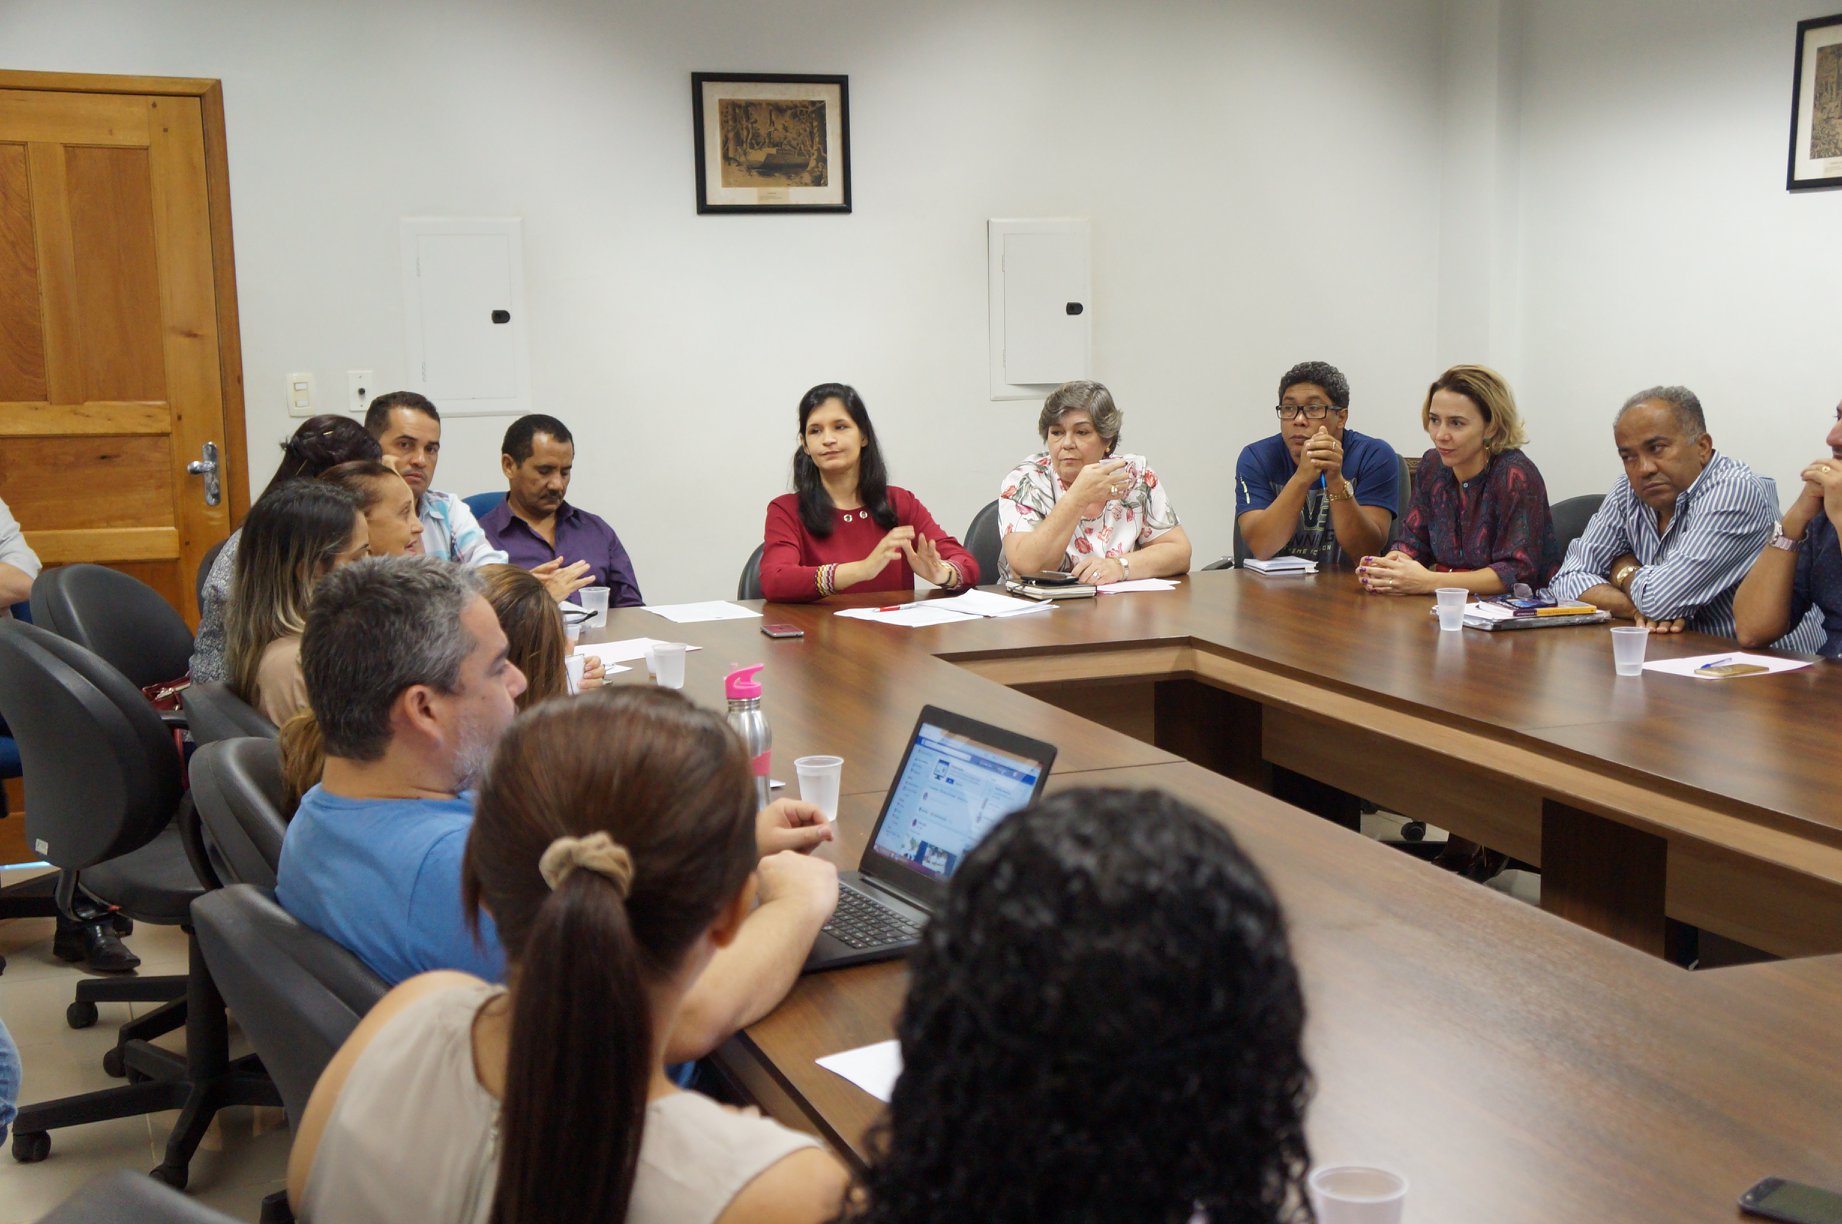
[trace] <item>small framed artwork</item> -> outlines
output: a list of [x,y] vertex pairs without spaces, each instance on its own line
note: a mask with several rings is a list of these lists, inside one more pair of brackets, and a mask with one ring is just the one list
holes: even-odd
[[697,204],[698,213],[791,212],[851,212],[848,77],[839,75],[744,74],[693,73],[693,87]]
[[1791,135],[1787,183],[1787,190],[1842,187],[1842,13],[1829,17],[1806,20],[1798,23]]

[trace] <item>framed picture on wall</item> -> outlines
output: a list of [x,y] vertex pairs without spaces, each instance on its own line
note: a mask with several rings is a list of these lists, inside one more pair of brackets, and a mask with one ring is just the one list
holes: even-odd
[[1798,24],[1794,82],[1791,140],[1787,181],[1787,190],[1842,187],[1842,13],[1829,17],[1806,20]]
[[698,213],[784,212],[851,212],[848,77],[839,75],[748,74],[693,73],[693,87],[697,204]]

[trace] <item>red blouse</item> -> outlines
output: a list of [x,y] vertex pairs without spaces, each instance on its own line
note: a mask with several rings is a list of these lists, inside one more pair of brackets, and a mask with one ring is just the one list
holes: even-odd
[[[822,598],[821,571],[825,567],[863,560],[890,529],[882,528],[866,510],[833,511],[833,533],[822,539],[810,534],[801,517],[796,493],[776,497],[768,506],[760,578],[765,599],[777,602],[808,602]],[[959,587],[972,587],[980,581],[979,565],[955,539],[943,531],[918,499],[905,490],[891,485],[887,493],[899,525],[914,527],[917,537],[932,540],[942,558],[959,572]],[[914,591],[915,575],[905,558],[898,558],[867,582],[846,589],[853,591]]]

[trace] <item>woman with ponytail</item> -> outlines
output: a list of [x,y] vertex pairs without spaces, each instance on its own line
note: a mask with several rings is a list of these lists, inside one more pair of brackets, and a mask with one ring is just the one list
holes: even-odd
[[296,1137],[289,1170],[289,1194],[306,1224],[381,1224],[409,1219],[461,1224],[817,1222],[837,1216],[845,1179],[841,1166],[809,1137],[674,1087],[664,1074],[664,1050],[686,992],[719,948],[733,939],[753,899],[757,828],[746,757],[720,718],[669,690],[633,686],[575,701],[549,703],[522,716],[503,739],[483,780],[462,872],[469,920],[490,913],[508,958],[508,987],[496,987],[461,973],[428,973],[397,986],[363,1021],[320,1079]]

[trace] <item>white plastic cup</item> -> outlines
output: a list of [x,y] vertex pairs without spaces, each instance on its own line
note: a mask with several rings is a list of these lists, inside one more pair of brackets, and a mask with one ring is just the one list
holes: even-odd
[[658,642],[651,647],[650,656],[654,663],[655,680],[659,686],[674,689],[683,689],[685,681],[685,664],[687,644],[674,642]]
[[573,651],[579,642],[581,634],[581,624],[574,619],[566,617],[564,627],[565,637],[571,651]]
[[1399,1224],[1403,1217],[1408,1182],[1404,1176],[1389,1170],[1367,1166],[1336,1166],[1313,1170],[1306,1181],[1318,1224]]
[[837,756],[817,755],[798,758],[794,762],[799,785],[800,799],[820,809],[829,823],[836,820],[840,791],[843,759]]
[[1449,632],[1459,631],[1463,626],[1463,615],[1465,603],[1470,592],[1464,588],[1450,587],[1442,587],[1435,590],[1437,613],[1441,630]]
[[577,594],[583,608],[592,614],[585,622],[585,628],[600,628],[605,626],[610,598],[610,588],[603,586],[589,586],[581,589]]
[[1638,676],[1642,673],[1648,634],[1648,627],[1620,626],[1611,629],[1615,669],[1616,674],[1622,676]]
[[586,655],[571,653],[565,659],[568,683],[568,693],[575,694],[581,692],[586,663]]

